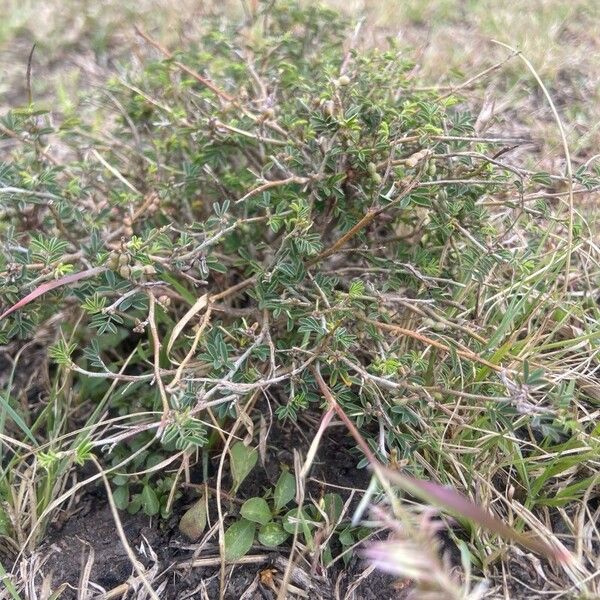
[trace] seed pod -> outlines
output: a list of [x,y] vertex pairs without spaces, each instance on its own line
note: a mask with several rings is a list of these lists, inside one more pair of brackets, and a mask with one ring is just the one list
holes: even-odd
[[165,295],[161,295],[158,299],[158,302],[162,305],[166,307],[170,305],[171,303],[171,299],[169,296]]
[[118,265],[121,266],[125,266],[129,264],[130,262],[130,256],[127,254],[120,254],[118,257]]
[[147,275],[152,275],[156,274],[156,270],[154,266],[152,265],[144,265],[143,268],[143,273]]
[[433,154],[432,150],[428,148],[416,152],[409,157],[405,159],[405,163],[408,168],[415,168],[424,161],[429,158],[430,155]]
[[436,173],[437,169],[436,164],[434,161],[431,161],[428,166],[428,174],[430,177],[434,177]]
[[275,115],[275,112],[273,108],[269,107],[269,108],[264,109],[262,113],[262,116],[264,120],[273,119]]
[[342,75],[337,79],[337,84],[339,87],[343,87],[349,85],[351,81],[349,77],[346,75]]
[[132,270],[131,269],[128,265],[124,265],[120,267],[119,272],[119,273],[123,278],[128,279],[131,275]]
[[109,269],[114,270],[118,268],[119,266],[119,255],[115,252],[111,252],[109,255],[108,259],[106,264]]
[[331,100],[327,100],[329,101],[324,102],[322,108],[324,114],[328,116],[333,116],[335,107],[333,101]]
[[129,238],[133,236],[133,231],[132,227],[125,227],[124,230],[124,236]]
[[371,178],[375,184],[379,185],[382,181],[382,176],[378,173],[376,172],[371,174]]
[[133,330],[134,333],[143,333],[146,325],[147,323],[144,321],[139,320],[141,319],[136,318],[134,322],[135,322],[135,326]]
[[371,162],[369,162],[367,166],[367,168],[368,172],[372,175],[374,175],[377,173],[377,169],[375,163]]
[[440,321],[436,321],[433,326],[432,328],[436,331],[444,331],[448,328],[446,324]]

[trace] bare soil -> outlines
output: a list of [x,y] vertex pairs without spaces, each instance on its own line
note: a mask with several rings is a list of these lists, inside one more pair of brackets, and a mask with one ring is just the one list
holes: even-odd
[[[123,590],[135,571],[118,535],[114,520],[105,495],[102,491],[90,491],[80,500],[71,517],[61,526],[53,527],[41,552],[53,555],[46,563],[52,573],[53,590],[67,583],[62,599],[77,599],[77,588],[88,560],[93,561],[88,579],[105,592]],[[196,558],[213,557],[213,565],[201,567],[181,567],[192,558],[199,545],[189,542],[179,531],[177,525],[186,507],[193,498],[193,493],[188,493],[177,503],[173,516],[167,521],[121,512],[120,517],[128,543],[149,573],[155,573],[153,587],[161,590],[159,596],[167,600],[182,600],[186,598],[218,598],[220,583],[217,536],[213,536]],[[316,600],[343,598],[361,600],[381,600],[402,598],[408,590],[392,577],[373,571],[359,556],[354,556],[345,568],[340,560],[331,569],[325,570],[309,558],[294,566],[291,583]],[[226,568],[226,599],[262,600],[275,599],[276,595],[269,583],[272,579],[280,583],[289,556],[290,546],[283,546],[280,551],[273,552],[257,547],[249,553],[251,563],[231,566]],[[323,441],[313,473],[314,479],[349,488],[364,489],[368,483],[369,472],[355,468],[357,457],[343,427],[333,427]],[[275,484],[281,463],[291,464],[293,449],[307,445],[305,439],[290,440],[290,428],[283,429],[275,425],[270,434],[266,465],[256,467],[238,493],[243,498],[260,493],[264,487]],[[326,491],[338,491],[346,500],[350,492],[311,481],[306,494],[315,498]],[[137,597],[130,589],[130,598]]]

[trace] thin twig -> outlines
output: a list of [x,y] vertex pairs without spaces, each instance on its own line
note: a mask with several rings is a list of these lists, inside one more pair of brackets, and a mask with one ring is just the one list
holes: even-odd
[[242,197],[236,201],[236,204],[243,202],[249,198],[262,192],[275,187],[283,186],[294,183],[297,184],[305,184],[311,181],[311,178],[305,177],[292,176],[282,180],[272,181],[268,181],[251,190]]
[[[426,344],[437,348],[446,352],[451,352],[452,348],[442,343],[416,332],[406,328],[396,325],[382,322],[358,315],[356,317],[378,328],[398,334],[413,338]],[[497,372],[502,372],[507,370],[482,358],[473,352],[454,348],[454,350],[458,356],[481,364]]]
[[183,63],[174,59],[174,55],[157,41],[135,25],[134,29],[136,33],[170,60],[172,60],[174,65],[195,79],[203,85],[212,91],[218,96],[226,101],[230,102],[234,101],[234,97],[218,87],[211,81],[208,78],[204,77]]
[[[153,294],[150,290],[148,293],[149,303],[149,310],[148,319],[154,346],[154,373],[155,381],[158,387],[163,407],[163,415],[161,421],[163,425],[165,424],[170,411],[170,407],[161,375],[160,362],[160,355],[161,345],[159,340],[155,317],[155,299]],[[160,435],[162,427],[157,432],[157,436]]]

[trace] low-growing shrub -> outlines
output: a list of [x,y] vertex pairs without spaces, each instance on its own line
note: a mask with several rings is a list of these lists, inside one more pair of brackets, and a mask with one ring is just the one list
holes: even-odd
[[[72,466],[96,453],[112,478],[118,507],[167,514],[178,494],[178,473],[165,474],[165,466],[195,457],[198,448],[217,448],[228,435],[251,438],[260,415],[292,422],[325,406],[313,371],[317,364],[335,398],[381,462],[400,465],[415,477],[434,477],[470,493],[482,461],[499,460],[499,470],[513,449],[502,434],[519,430],[544,448],[564,440],[574,426],[561,399],[539,364],[528,364],[527,326],[559,328],[570,312],[546,312],[573,259],[560,239],[573,224],[558,197],[566,190],[564,179],[505,165],[503,156],[521,141],[480,130],[466,103],[457,94],[418,90],[411,62],[390,43],[388,50],[354,50],[342,21],[328,10],[278,3],[266,14],[240,29],[210,21],[197,45],[171,55],[140,31],[149,55],[142,68],[125,68],[72,114],[58,115],[28,105],[3,117],[0,133],[11,146],[11,155],[0,164],[1,245],[0,250],[0,343],[18,348],[18,340],[35,340],[49,351],[51,391],[27,416],[10,385],[2,403],[2,418],[11,433],[43,458],[36,484],[39,515],[46,517]],[[3,451],[6,484],[25,472],[30,461],[22,447]],[[476,431],[499,435],[503,443],[478,442]],[[19,527],[18,515],[4,520],[5,533]],[[464,448],[461,465],[445,448]],[[592,186],[596,180],[581,171],[577,182]],[[539,400],[551,407],[541,411],[531,409]],[[6,485],[3,489],[5,511],[11,503]],[[363,467],[367,460],[357,451],[356,463]]]

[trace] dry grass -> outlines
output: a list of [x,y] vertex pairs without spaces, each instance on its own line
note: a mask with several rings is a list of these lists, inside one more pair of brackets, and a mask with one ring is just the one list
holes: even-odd
[[[600,67],[596,58],[599,48],[596,33],[600,24],[600,5],[594,0],[516,0],[499,3],[492,0],[438,0],[431,2],[416,0],[327,0],[327,4],[340,10],[354,20],[366,20],[360,36],[362,44],[379,45],[388,37],[396,39],[416,61],[416,72],[433,85],[454,85],[504,59],[509,53],[491,40],[497,40],[519,49],[529,59],[545,82],[561,111],[573,157],[581,161],[592,159],[600,142]],[[154,32],[159,39],[172,47],[182,45],[184,38],[193,38],[201,14],[225,8],[230,13],[241,13],[241,3],[234,0],[216,3],[197,0],[143,0],[139,2],[85,1],[70,2],[27,0],[23,2],[7,0],[8,8],[0,27],[0,106],[25,102],[25,77],[27,57],[32,44],[37,43],[33,81],[34,98],[60,98],[63,109],[70,107],[75,96],[105,67],[129,60],[140,52],[131,25],[137,23]],[[480,81],[472,96],[474,105],[486,100],[494,103],[496,120],[507,129],[527,131],[533,134],[539,146],[534,158],[538,168],[553,170],[562,166],[556,159],[561,143],[549,108],[531,75],[519,60],[512,60],[493,76]]]
[[[380,2],[331,0],[331,4],[350,14],[364,14],[369,25],[372,43],[377,43],[383,34],[395,37],[409,49],[416,49],[417,68],[426,79],[443,85],[459,83],[473,74],[488,68],[506,56],[506,50],[491,41],[497,40],[520,50],[531,62],[547,85],[561,110],[573,155],[582,160],[590,158],[598,147],[600,122],[599,96],[600,70],[596,57],[599,48],[596,33],[600,20],[600,4],[591,0],[545,0],[496,2],[492,0],[440,0],[433,2],[384,0]],[[539,138],[541,148],[536,158],[544,168],[556,168],[553,159],[560,147],[560,140],[548,107],[532,77],[517,59],[502,67],[497,77],[486,79],[476,96],[478,102],[486,98],[495,101],[497,118],[509,128],[516,123]]]

